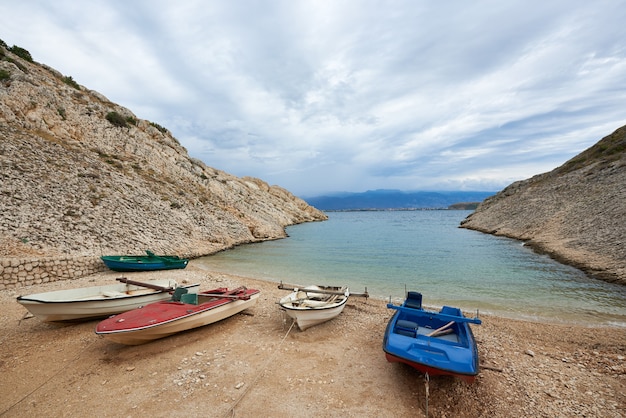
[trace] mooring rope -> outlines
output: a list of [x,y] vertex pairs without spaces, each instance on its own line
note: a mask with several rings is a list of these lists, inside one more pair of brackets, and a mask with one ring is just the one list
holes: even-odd
[[425,382],[425,401],[426,403],[425,408],[425,412],[426,418],[428,418],[428,411],[429,391],[429,375],[426,371],[424,378]]
[[293,328],[296,323],[294,319],[291,325],[271,356],[268,357],[268,358],[257,375],[250,384],[246,386],[244,390],[233,404],[226,413],[224,417],[235,417],[235,408],[252,387],[255,385],[260,378],[265,372],[269,364],[279,352],[281,346]]

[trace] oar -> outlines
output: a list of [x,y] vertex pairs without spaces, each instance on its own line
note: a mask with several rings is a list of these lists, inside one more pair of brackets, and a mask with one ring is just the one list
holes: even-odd
[[200,293],[197,295],[201,296],[214,297],[221,298],[240,299],[249,299],[249,296],[244,294],[245,295],[236,295],[220,294]]
[[452,326],[455,322],[456,321],[450,321],[450,322],[443,326],[439,328],[428,334],[426,335],[429,337],[434,336],[437,334],[441,333],[448,328]]
[[139,286],[161,291],[167,292],[171,292],[175,289],[171,287],[165,287],[149,283],[139,282],[127,279],[128,278],[121,277],[123,278],[117,278],[116,280],[127,284]]
[[[244,285],[240,287],[223,293],[202,293],[204,292],[199,293],[200,296],[204,296],[224,298],[241,299],[248,299],[251,297],[245,293],[247,289]],[[244,293],[239,295],[235,293]]]

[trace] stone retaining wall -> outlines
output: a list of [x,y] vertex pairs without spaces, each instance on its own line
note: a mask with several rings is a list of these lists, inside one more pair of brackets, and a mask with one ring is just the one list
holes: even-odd
[[38,258],[0,258],[0,290],[12,288],[19,288],[30,285],[63,280],[68,280],[75,279],[107,270],[107,268],[99,257],[70,257]]

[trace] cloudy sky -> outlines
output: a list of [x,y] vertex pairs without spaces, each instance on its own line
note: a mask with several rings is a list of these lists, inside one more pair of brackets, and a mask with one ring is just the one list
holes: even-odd
[[623,0],[478,1],[376,0],[196,0],[165,1],[157,0],[1,0],[0,39],[28,50],[37,62],[44,63],[134,112],[136,116],[167,127],[195,159],[238,176],[253,176],[284,187],[302,197],[337,191],[359,192],[372,189],[497,191],[513,182],[555,168],[626,123],[626,6]]

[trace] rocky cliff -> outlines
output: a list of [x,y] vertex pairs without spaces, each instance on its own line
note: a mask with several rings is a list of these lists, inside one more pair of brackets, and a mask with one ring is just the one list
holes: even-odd
[[461,223],[462,227],[523,240],[537,251],[548,254],[558,260],[577,267],[601,279],[626,284],[626,125],[556,169],[552,171],[512,184],[497,194],[487,199],[469,216]]
[[304,222],[324,220],[326,215],[280,187],[270,186],[260,179],[235,177],[192,158],[167,129],[155,123],[137,118],[130,110],[109,101],[103,95],[79,85],[73,79],[32,60],[28,51],[0,43],[0,257],[76,255],[93,256],[108,254],[143,253],[145,249],[191,257],[209,254],[239,244],[285,237],[285,226]]

